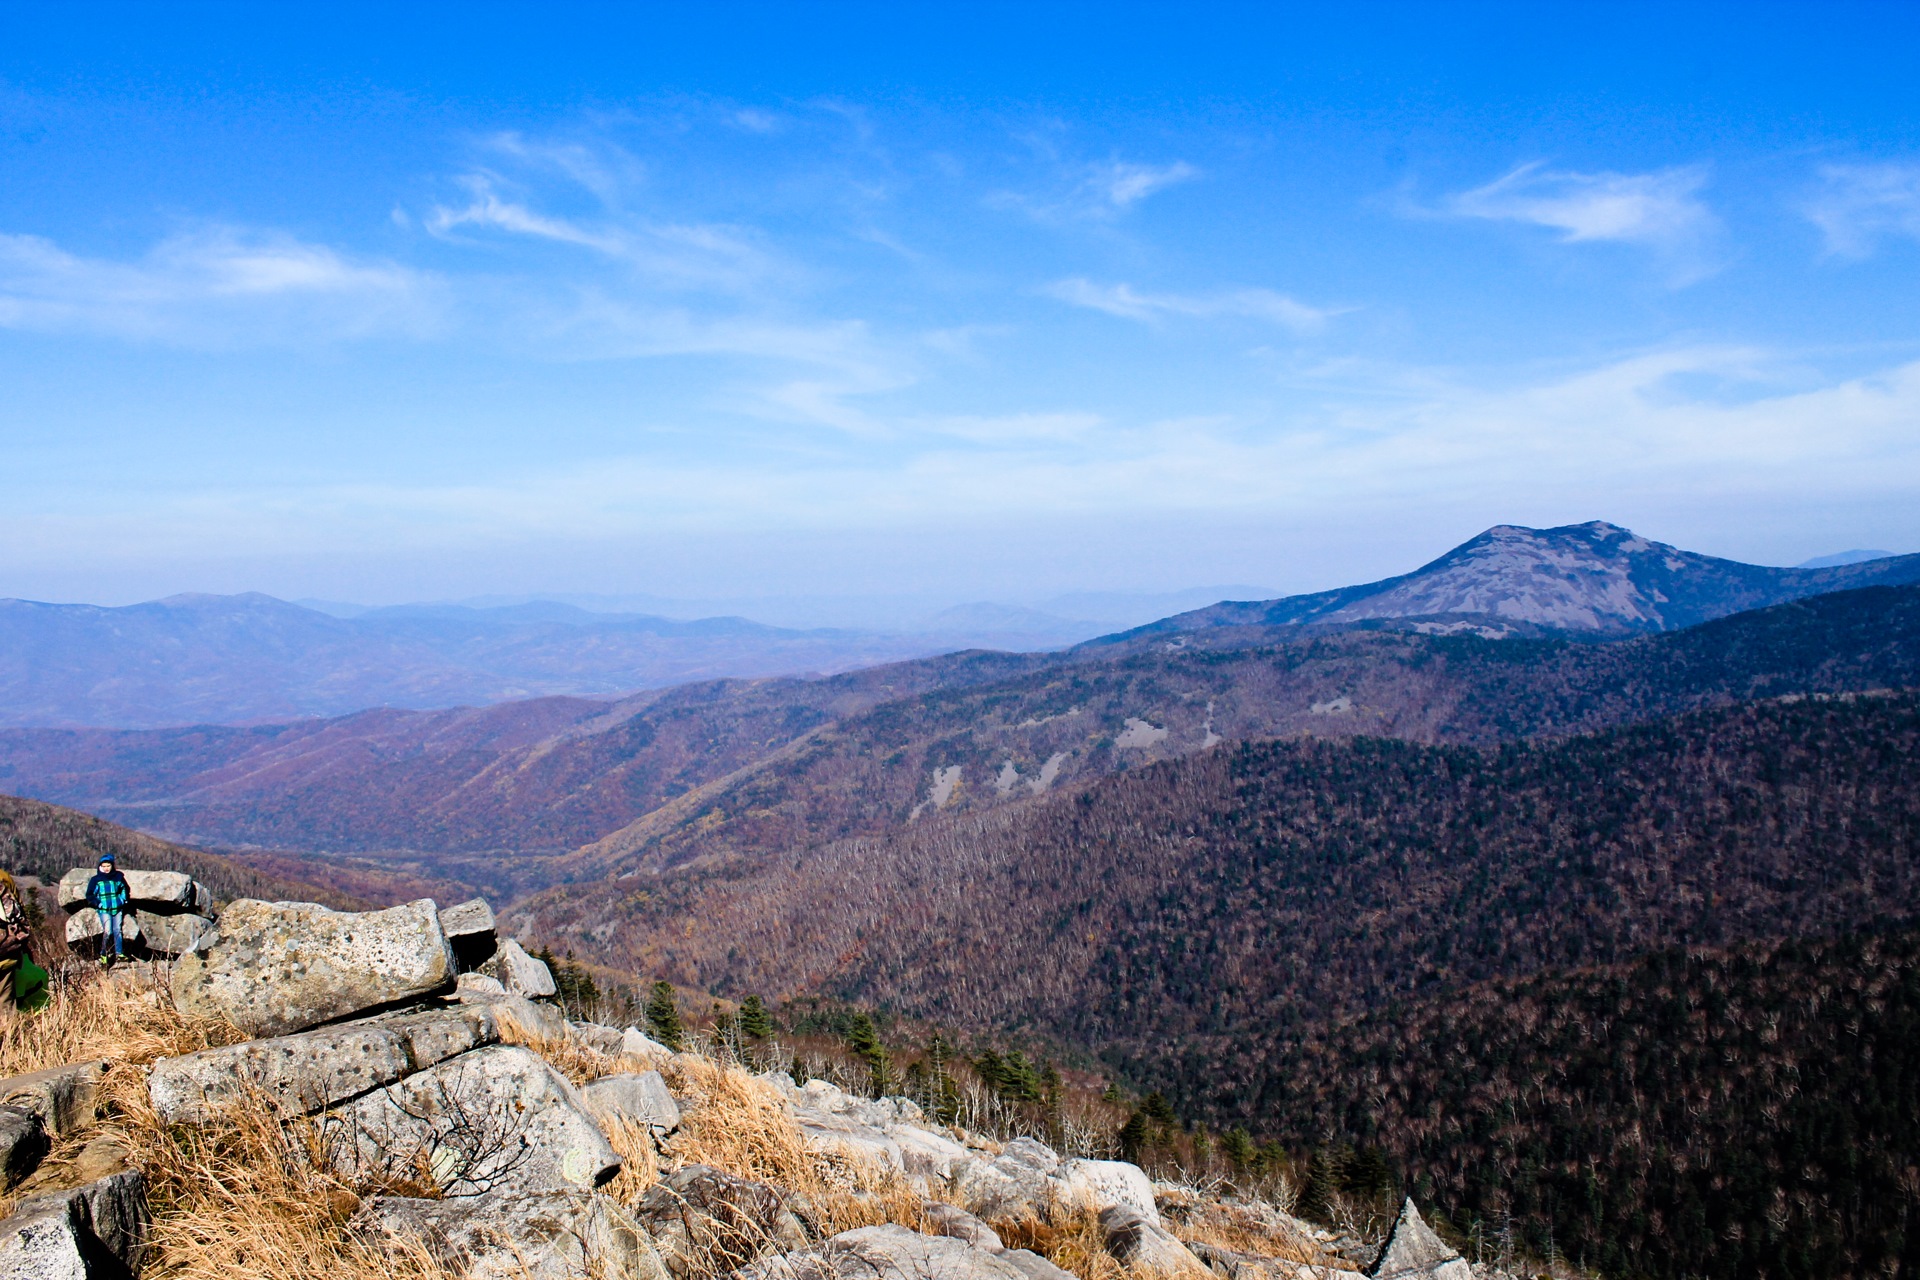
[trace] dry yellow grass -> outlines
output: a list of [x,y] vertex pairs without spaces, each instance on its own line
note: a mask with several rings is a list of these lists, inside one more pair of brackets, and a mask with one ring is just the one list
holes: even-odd
[[[109,976],[86,971],[61,984],[47,1010],[30,1018],[0,1010],[0,1077],[91,1059],[112,1063],[102,1086],[109,1116],[83,1138],[115,1140],[146,1175],[154,1217],[148,1275],[163,1280],[233,1280],[237,1276],[298,1280],[454,1280],[423,1247],[355,1241],[344,1225],[371,1193],[432,1194],[431,1182],[377,1185],[340,1178],[319,1157],[318,1127],[308,1121],[279,1122],[271,1106],[237,1107],[220,1124],[167,1128],[150,1107],[145,1069],[153,1060],[245,1039],[227,1023],[183,1017],[173,1006],[157,973],[132,966]],[[738,1067],[681,1054],[660,1067],[685,1108],[685,1121],[664,1152],[666,1168],[698,1163],[775,1186],[795,1198],[822,1235],[891,1222],[927,1231],[926,1202],[897,1170],[811,1148],[779,1092]],[[994,1223],[1010,1247],[1030,1248],[1083,1280],[1139,1280],[1106,1253],[1096,1214],[1061,1209],[1042,1221]],[[521,1027],[507,1037],[539,1053],[575,1085],[657,1064],[596,1051],[570,1038],[552,1039]],[[658,1181],[661,1161],[645,1128],[616,1121],[607,1134],[625,1167],[602,1191],[633,1207]],[[1231,1220],[1185,1224],[1181,1234],[1239,1249],[1294,1257]],[[746,1241],[716,1243],[711,1269],[694,1259],[693,1280],[713,1280]],[[79,1155],[82,1139],[68,1139],[49,1156],[49,1170]]]
[[1097,1213],[1089,1209],[1056,1206],[1046,1222],[1033,1217],[999,1221],[993,1224],[1008,1249],[1026,1249],[1038,1254],[1083,1280],[1135,1280],[1137,1274],[1105,1251],[1105,1234],[1099,1222]]

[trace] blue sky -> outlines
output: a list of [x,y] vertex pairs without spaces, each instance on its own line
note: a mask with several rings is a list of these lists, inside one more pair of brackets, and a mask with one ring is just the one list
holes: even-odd
[[524,592],[1030,600],[1073,589],[1163,590],[1221,581],[1307,590],[1404,570],[1491,524],[1610,519],[1697,550],[1780,564],[1856,546],[1920,550],[1920,135],[1911,76],[1920,6],[795,6],[638,7],[12,7],[0,22],[0,594],[117,602],[194,589],[383,601]]

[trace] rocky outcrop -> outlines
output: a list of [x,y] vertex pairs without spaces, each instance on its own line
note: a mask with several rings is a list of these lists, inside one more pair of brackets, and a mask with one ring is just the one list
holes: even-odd
[[442,930],[453,949],[457,965],[462,972],[474,970],[492,958],[498,948],[496,919],[490,905],[483,899],[476,898],[441,910],[439,914]]
[[[127,911],[122,915],[122,940],[128,955],[178,956],[211,929],[212,894],[205,885],[180,872],[124,870],[130,897]],[[93,909],[85,905],[85,887],[94,869],[82,867],[69,870],[59,882],[57,893],[60,905],[70,913],[65,936],[70,949],[86,954],[97,953],[105,926]]]
[[1155,1228],[1164,1226],[1157,1207],[1152,1182],[1137,1165],[1120,1161],[1075,1159],[1061,1162],[1053,1173],[1063,1199],[1068,1203],[1100,1211],[1117,1205],[1132,1210]]
[[1378,1260],[1367,1274],[1377,1280],[1473,1280],[1472,1269],[1460,1255],[1445,1244],[1424,1220],[1410,1196],[1405,1201],[1391,1234]]
[[1030,1218],[1045,1218],[1059,1191],[1051,1176],[1061,1163],[1057,1152],[1029,1136],[1010,1141],[991,1162],[975,1160],[963,1167],[954,1186],[974,1213],[988,1220]]
[[[211,893],[206,886],[184,873],[167,871],[122,870],[128,885],[131,906],[164,913],[183,912],[205,915],[210,913],[213,903]],[[94,868],[82,867],[69,870],[60,880],[57,890],[58,900],[62,908],[70,911],[85,904],[85,886],[94,873]]]
[[734,1176],[697,1163],[676,1171],[647,1192],[635,1208],[635,1220],[650,1234],[673,1280],[729,1273],[767,1255],[806,1248],[809,1238],[804,1225],[778,1190],[765,1183]]
[[931,1228],[930,1233],[960,1240],[977,1249],[996,1254],[1004,1251],[1004,1243],[996,1231],[975,1216],[956,1206],[940,1202],[934,1202],[926,1205],[925,1216]]
[[96,1118],[101,1084],[111,1064],[103,1060],[91,1060],[0,1080],[0,1105],[22,1109],[37,1117],[49,1135],[56,1139],[69,1136],[92,1124]]
[[[99,953],[101,936],[106,932],[106,925],[92,908],[81,907],[68,917],[65,926],[65,939],[70,949],[78,953],[91,955]],[[136,954],[141,940],[141,930],[137,914],[123,914],[121,924],[122,946]]]
[[466,1197],[493,1191],[534,1192],[590,1190],[615,1175],[621,1163],[578,1091],[541,1058],[525,1048],[495,1045],[465,1053],[408,1076],[321,1117],[330,1158],[343,1170],[360,1177],[413,1176],[426,1170],[444,1194]]
[[1166,1275],[1204,1275],[1209,1269],[1181,1241],[1130,1208],[1117,1204],[1100,1212],[1100,1220],[1107,1250],[1113,1257],[1135,1269]]
[[496,1020],[484,1009],[456,1008],[252,1041],[158,1061],[149,1078],[149,1094],[156,1111],[167,1123],[206,1123],[229,1107],[265,1100],[289,1114],[309,1114],[393,1083],[450,1058],[500,1041]]
[[550,970],[544,962],[528,954],[515,939],[510,938],[500,943],[495,955],[480,967],[478,971],[499,981],[507,993],[533,999],[553,997],[558,991]]
[[0,1191],[10,1188],[32,1173],[50,1149],[50,1142],[45,1126],[38,1115],[22,1107],[0,1105]]
[[963,1145],[926,1126],[921,1108],[904,1098],[866,1099],[850,1095],[825,1080],[812,1080],[798,1087],[784,1074],[764,1076],[787,1096],[803,1134],[815,1149],[836,1151],[852,1159],[877,1163],[900,1171],[927,1189],[950,1189],[962,1170],[977,1160]]
[[176,1004],[183,1012],[224,1018],[253,1036],[283,1035],[452,986],[456,966],[432,901],[424,899],[380,911],[360,913],[337,912],[311,903],[269,903],[244,898],[227,906],[215,930],[175,964],[170,987]]
[[529,1194],[494,1194],[443,1200],[379,1197],[367,1201],[349,1223],[349,1230],[370,1242],[422,1244],[440,1264],[473,1280],[572,1280],[587,1275],[609,1280],[667,1280],[667,1274],[650,1240],[625,1210],[607,1196],[564,1191]]
[[616,1119],[644,1127],[657,1138],[666,1136],[679,1127],[681,1120],[680,1108],[657,1070],[608,1076],[587,1084],[581,1091],[589,1111],[605,1123]]
[[763,1260],[739,1272],[739,1280],[1026,1280],[1027,1274],[1002,1255],[975,1249],[958,1239],[921,1234],[895,1223],[844,1232],[813,1248]]

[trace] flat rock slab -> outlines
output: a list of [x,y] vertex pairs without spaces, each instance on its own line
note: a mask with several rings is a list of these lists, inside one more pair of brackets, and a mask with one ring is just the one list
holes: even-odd
[[[151,1218],[144,1175],[127,1165],[125,1150],[112,1140],[100,1139],[86,1145],[52,1185],[28,1185],[15,1206],[16,1217],[35,1220],[63,1216],[81,1257],[88,1263],[83,1275],[138,1274],[147,1254]],[[0,1267],[0,1275],[12,1275]]]
[[439,914],[442,929],[453,947],[459,967],[463,972],[477,967],[494,956],[498,946],[496,918],[489,904],[484,899],[476,898],[442,909]]
[[[207,888],[184,873],[168,871],[121,870],[128,884],[131,907],[143,906],[205,914],[212,909],[212,897]],[[64,910],[85,904],[85,886],[95,871],[92,867],[73,868],[62,877],[57,889],[58,901]]]
[[499,1042],[496,1020],[484,1009],[457,1008],[340,1026],[238,1044],[156,1061],[149,1078],[149,1093],[155,1109],[167,1123],[207,1123],[229,1108],[265,1100],[288,1114],[309,1114],[360,1096],[460,1054]]
[[598,1117],[619,1119],[645,1127],[658,1137],[669,1134],[679,1127],[681,1120],[679,1108],[658,1071],[648,1071],[643,1073],[608,1076],[589,1083],[582,1091],[587,1107]]
[[524,1048],[497,1045],[462,1054],[399,1080],[323,1117],[322,1129],[335,1165],[362,1176],[415,1176],[425,1170],[449,1196],[467,1196],[502,1190],[524,1193],[591,1190],[616,1174],[622,1164],[576,1089],[541,1058]]
[[66,1137],[92,1124],[97,1117],[99,1086],[111,1064],[102,1059],[52,1068],[0,1080],[0,1104],[20,1108],[37,1116],[49,1134],[56,1138]]
[[452,985],[456,969],[433,902],[426,898],[380,911],[360,913],[337,912],[313,903],[269,903],[243,898],[227,906],[215,930],[176,963],[170,984],[175,1003],[185,1013],[225,1018],[252,1037],[284,1035]]
[[347,1226],[350,1232],[370,1242],[423,1245],[441,1264],[474,1280],[572,1280],[589,1275],[611,1280],[667,1280],[666,1273],[648,1238],[621,1207],[608,1197],[570,1192],[523,1194],[497,1192],[482,1196],[437,1200],[384,1197],[368,1200]]
[[[90,955],[98,953],[102,936],[108,928],[93,908],[82,907],[70,915],[65,925],[65,939],[71,949]],[[138,950],[143,933],[136,913],[122,913],[122,943],[128,951]]]
[[924,1235],[894,1223],[845,1232],[813,1248],[767,1259],[737,1273],[744,1280],[1027,1280],[1026,1274],[1001,1256],[976,1249],[957,1239]]

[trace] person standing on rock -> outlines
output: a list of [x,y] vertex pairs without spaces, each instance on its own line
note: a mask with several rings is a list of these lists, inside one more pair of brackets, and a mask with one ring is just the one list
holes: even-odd
[[99,958],[101,965],[108,966],[124,956],[122,916],[130,900],[130,890],[127,880],[116,868],[114,856],[110,853],[102,855],[95,874],[89,879],[86,888],[86,901],[95,911],[103,925]]

